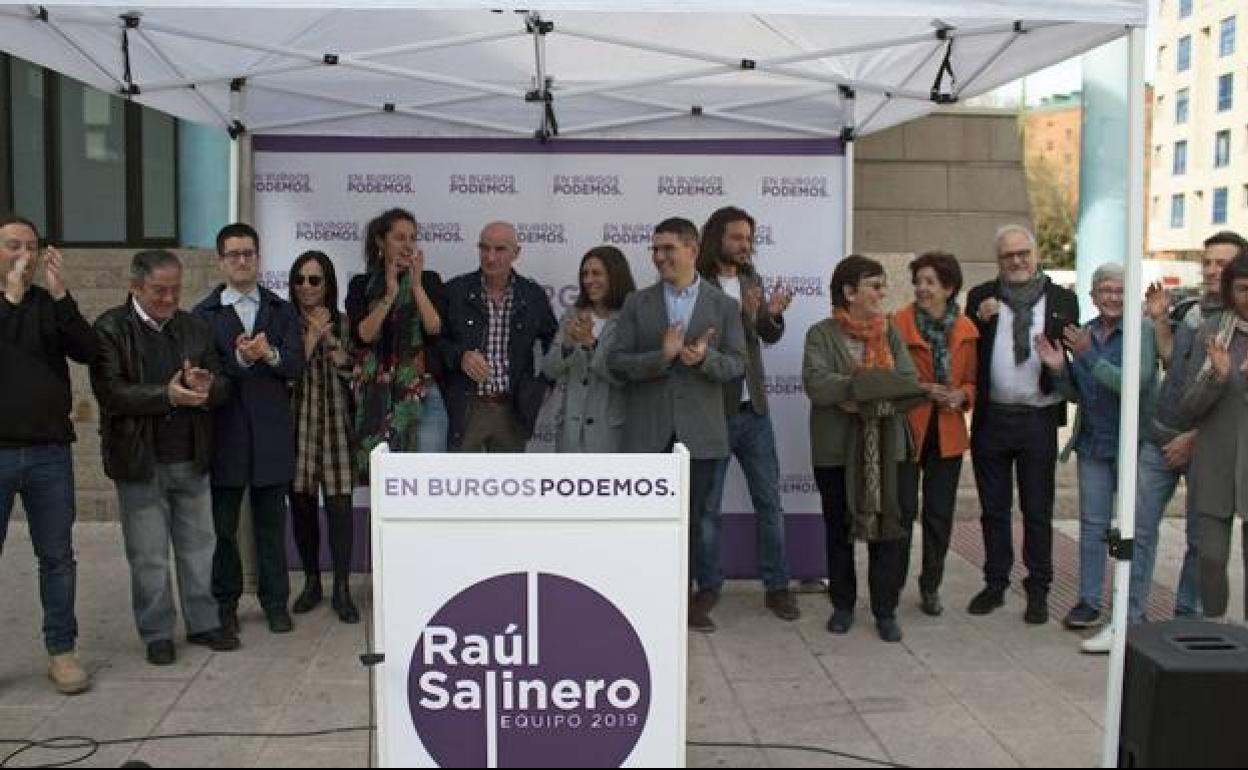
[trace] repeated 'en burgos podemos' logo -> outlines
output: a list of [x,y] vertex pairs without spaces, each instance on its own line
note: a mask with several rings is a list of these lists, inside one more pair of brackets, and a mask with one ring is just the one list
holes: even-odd
[[415,645],[408,680],[409,702],[415,729],[429,755],[442,767],[618,767],[628,758],[644,730],[651,699],[650,669],[643,644],[631,623],[611,601],[582,583],[555,574],[517,572],[489,578],[470,586],[448,601],[428,622]]

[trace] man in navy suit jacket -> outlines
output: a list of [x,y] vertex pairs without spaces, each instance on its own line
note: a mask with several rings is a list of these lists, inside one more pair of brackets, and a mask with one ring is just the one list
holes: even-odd
[[249,224],[237,223],[225,226],[217,235],[218,263],[226,280],[193,309],[196,314],[209,322],[224,369],[232,384],[231,397],[214,412],[214,452],[211,472],[214,524],[218,540],[213,563],[213,593],[219,607],[223,632],[238,634],[237,605],[242,593],[242,571],[237,539],[239,512],[244,490],[250,486],[259,578],[258,597],[272,633],[286,633],[294,628],[287,607],[289,588],[285,547],[286,491],[294,477],[295,457],[294,425],[290,408],[288,385],[302,376],[303,364],[301,321],[292,305],[258,284],[259,236]]

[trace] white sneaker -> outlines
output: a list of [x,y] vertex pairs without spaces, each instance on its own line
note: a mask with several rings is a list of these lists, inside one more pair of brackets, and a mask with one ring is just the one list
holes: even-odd
[[1082,653],[1086,654],[1099,655],[1108,654],[1112,648],[1114,637],[1114,630],[1112,625],[1106,625],[1097,634],[1082,641],[1080,647]]

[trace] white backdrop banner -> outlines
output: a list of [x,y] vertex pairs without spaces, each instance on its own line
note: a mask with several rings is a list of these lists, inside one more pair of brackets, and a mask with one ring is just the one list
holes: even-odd
[[[579,260],[588,249],[603,244],[616,245],[627,256],[639,287],[657,280],[648,252],[653,225],[670,216],[683,216],[700,227],[713,211],[728,204],[746,209],[756,220],[756,264],[768,287],[781,284],[796,292],[782,341],[764,350],[768,390],[780,457],[782,501],[789,514],[816,514],[820,509],[810,465],[807,400],[801,384],[800,369],[805,330],[829,313],[828,281],[842,247],[844,150],[840,142],[829,140],[598,141],[562,140],[547,144],[526,140],[419,139],[259,136],[254,140],[256,224],[262,236],[263,284],[286,296],[288,267],[299,254],[312,248],[326,252],[338,267],[340,292],[364,266],[364,237],[368,221],[388,208],[401,205],[414,213],[428,266],[446,278],[477,269],[476,241],[482,225],[494,220],[515,222],[523,249],[516,270],[546,286],[557,318],[576,300]],[[734,462],[725,489],[725,568],[733,575],[754,573],[752,506],[739,467]],[[823,574],[821,536],[805,529],[820,522],[810,515],[790,516],[790,560],[796,574]],[[553,447],[555,397],[550,398],[539,422],[533,448],[543,450]]]

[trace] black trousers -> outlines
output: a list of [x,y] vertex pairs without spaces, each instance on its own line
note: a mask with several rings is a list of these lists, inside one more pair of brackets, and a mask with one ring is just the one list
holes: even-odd
[[1057,449],[1057,422],[1052,408],[1018,410],[986,405],[972,435],[972,459],[982,510],[982,524],[986,555],[984,574],[987,587],[1003,591],[1008,585],[1014,559],[1012,535],[1013,475],[1017,473],[1018,490],[1024,522],[1024,562],[1029,573],[1023,584],[1029,593],[1047,594],[1052,581],[1052,527]]
[[920,590],[929,593],[938,591],[942,581],[954,520],[958,487],[963,460],[961,455],[951,458],[941,458],[937,413],[934,409],[932,420],[928,427],[922,452],[917,463],[905,463],[900,476],[902,506],[907,519],[905,526],[907,535],[903,558],[902,579],[904,584],[909,568],[913,523],[920,513],[919,495],[921,489],[922,564],[919,579]]
[[[257,552],[258,600],[265,611],[285,610],[289,595],[289,579],[287,568],[285,530],[287,484],[250,488],[255,543]],[[212,576],[213,595],[220,606],[235,608],[242,594],[243,581],[237,534],[240,510],[244,487],[213,486],[212,491],[214,525],[217,537]]]
[[[857,578],[855,566],[854,542],[851,537],[846,484],[845,467],[815,467],[814,471],[816,483],[820,493],[825,525],[826,549],[830,596],[835,609],[852,611],[857,601]],[[906,544],[904,539],[868,543],[868,576],[871,610],[877,619],[894,618],[904,576],[902,555]]]
[[[294,536],[304,571],[308,575],[320,576],[320,515],[317,495],[292,492],[290,498]],[[350,495],[336,495],[327,497],[325,502],[329,544],[335,580],[349,578],[353,545],[353,522],[352,499]]]

